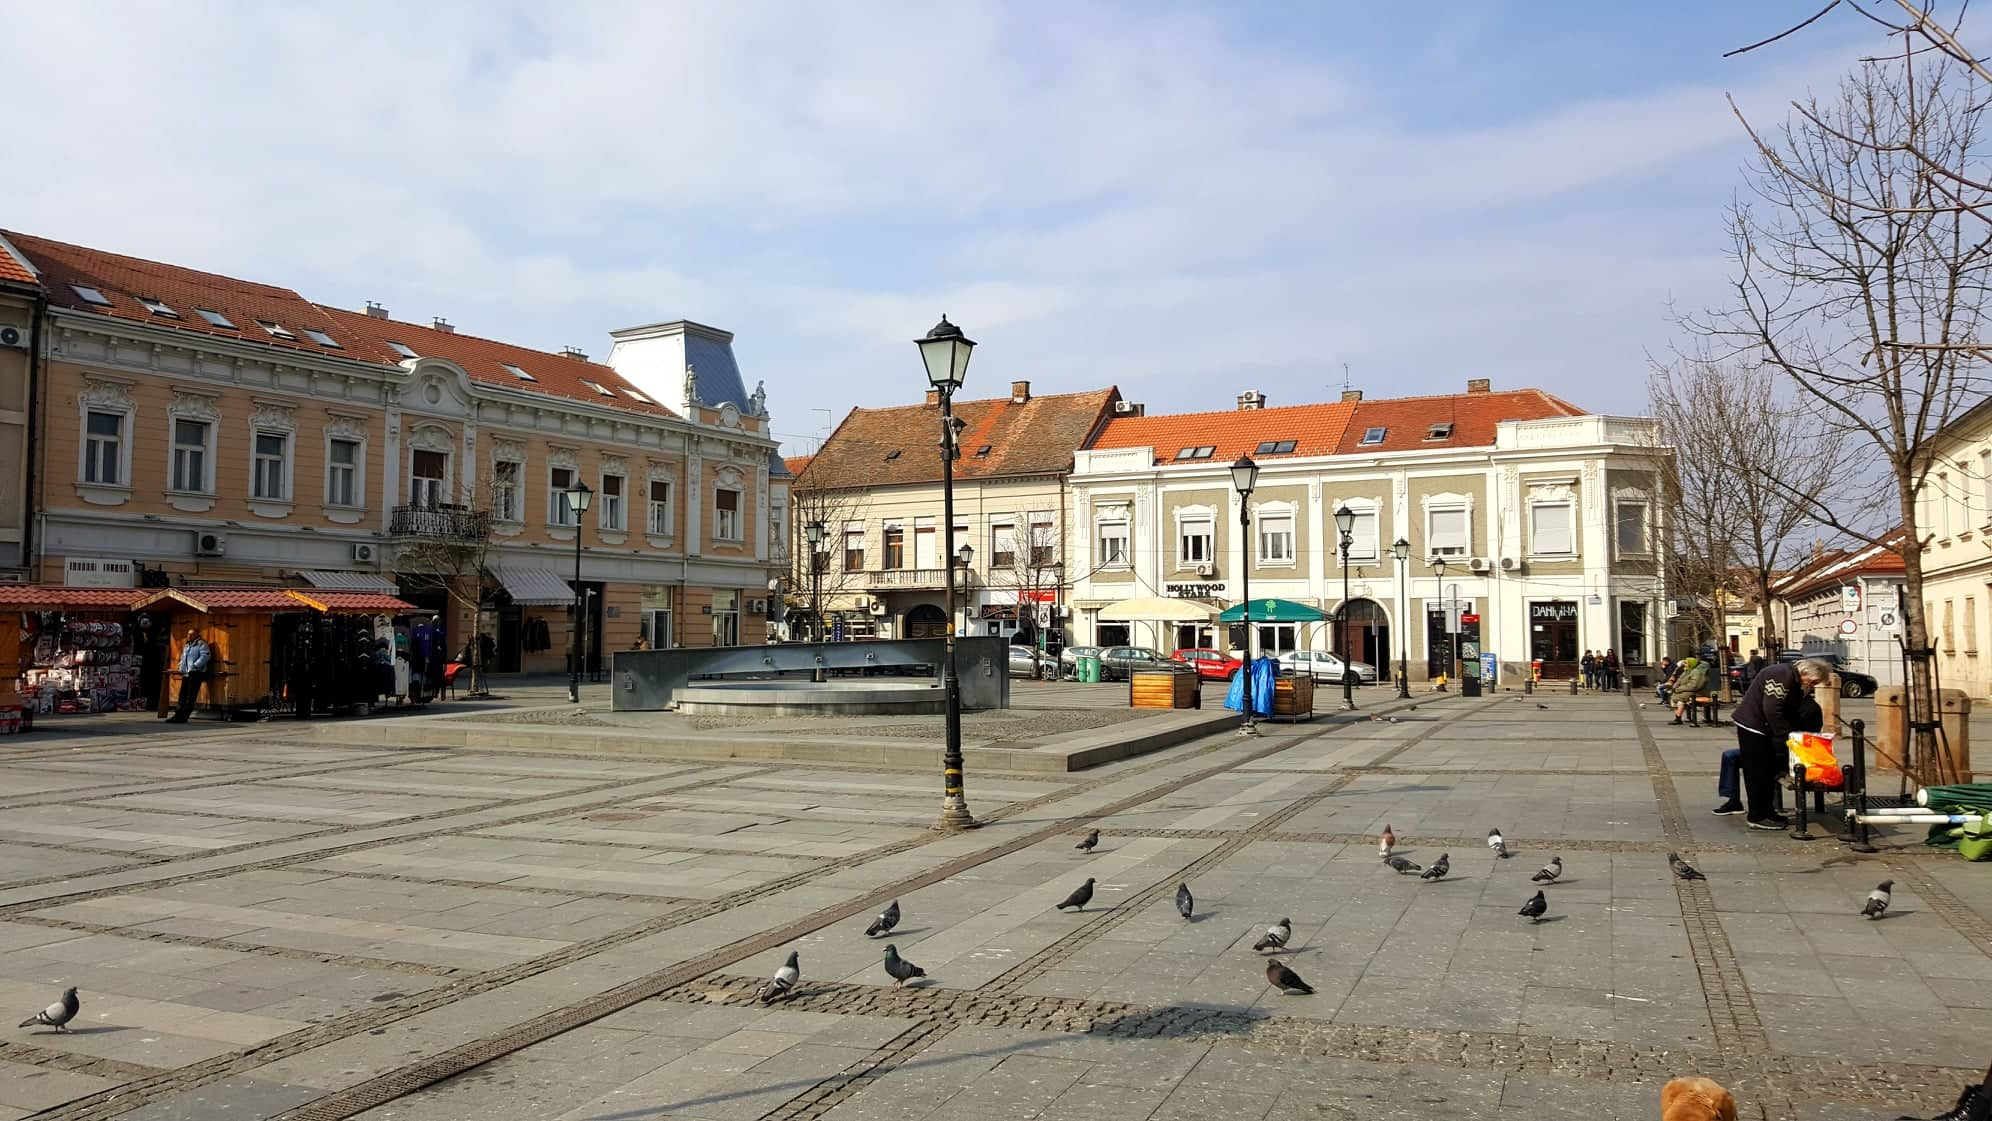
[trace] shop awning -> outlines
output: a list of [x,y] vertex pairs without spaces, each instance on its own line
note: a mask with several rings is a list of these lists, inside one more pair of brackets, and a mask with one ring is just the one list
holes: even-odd
[[398,589],[394,579],[375,573],[322,570],[303,570],[295,574],[313,588],[333,590],[396,594]]
[[498,566],[491,569],[515,604],[542,606],[570,605],[575,601],[575,592],[566,580],[552,570],[537,568]]
[[[1252,622],[1283,623],[1306,623],[1323,621],[1328,617],[1320,609],[1285,599],[1267,598],[1250,601]],[[1245,618],[1245,605],[1240,604],[1227,609],[1219,616],[1220,621],[1226,623],[1244,622]]]
[[1199,601],[1172,597],[1142,597],[1118,602],[1099,611],[1099,619],[1103,621],[1144,621],[1178,623],[1192,623],[1209,622],[1216,613],[1215,608]]

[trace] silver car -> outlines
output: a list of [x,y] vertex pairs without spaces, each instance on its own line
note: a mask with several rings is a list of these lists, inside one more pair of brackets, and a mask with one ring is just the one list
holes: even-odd
[[[1344,680],[1345,669],[1342,660],[1334,654],[1326,651],[1292,651],[1278,656],[1283,669],[1296,675],[1308,674],[1318,683],[1340,684]],[[1361,684],[1374,684],[1379,679],[1375,666],[1361,662],[1351,662],[1348,668],[1353,670]]]
[[1009,672],[1012,677],[1035,678],[1048,675],[1053,664],[1049,655],[1043,655],[1031,647],[1013,644],[1008,647],[1008,660]]

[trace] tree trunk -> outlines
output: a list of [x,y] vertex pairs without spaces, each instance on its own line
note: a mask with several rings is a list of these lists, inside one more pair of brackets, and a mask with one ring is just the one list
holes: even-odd
[[1940,734],[1940,713],[1935,678],[1935,652],[1924,599],[1923,542],[1916,520],[1916,495],[1911,480],[1899,471],[1897,480],[1903,519],[1904,600],[1901,607],[1906,642],[1909,676],[1905,698],[1909,726],[1908,755],[1904,768],[1918,786],[1964,782],[1969,778],[1958,773],[1952,755]]

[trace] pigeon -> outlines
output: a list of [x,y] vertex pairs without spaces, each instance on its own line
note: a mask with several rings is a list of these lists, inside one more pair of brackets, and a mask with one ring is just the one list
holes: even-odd
[[1546,897],[1542,891],[1538,890],[1532,898],[1525,902],[1518,912],[1521,916],[1529,917],[1532,923],[1537,922],[1546,913],[1547,907]]
[[1400,718],[1394,715],[1386,718],[1386,722],[1392,723],[1394,724],[1400,722]]
[[65,1025],[75,1018],[80,1009],[80,1002],[77,995],[77,989],[72,986],[64,990],[59,1001],[50,1005],[35,1015],[23,1021],[17,1026],[23,1028],[35,1026],[51,1026],[59,1033],[65,1030]]
[[1175,898],[1176,908],[1185,920],[1189,920],[1193,917],[1194,907],[1194,898],[1186,883],[1179,883]]
[[1675,876],[1682,880],[1705,880],[1706,878],[1702,873],[1681,859],[1677,853],[1669,852],[1668,857],[1669,866]]
[[1079,851],[1090,852],[1097,846],[1099,839],[1099,833],[1098,829],[1092,829],[1084,839],[1074,847]]
[[1386,822],[1379,838],[1379,853],[1381,857],[1388,857],[1394,848],[1396,841],[1396,836],[1390,825]]
[[1531,877],[1531,882],[1544,883],[1552,883],[1561,875],[1562,867],[1560,856],[1557,856]]
[[1538,702],[1535,707],[1539,710],[1548,710],[1549,706],[1543,703]]
[[1490,829],[1487,839],[1487,844],[1497,857],[1505,859],[1513,855],[1508,850],[1501,832],[1497,829]]
[[1422,866],[1404,857],[1394,855],[1385,858],[1386,865],[1401,874],[1420,871]]
[[1424,880],[1430,880],[1434,881],[1443,879],[1449,872],[1449,853],[1442,853],[1432,866],[1424,871],[1420,878]]
[[896,945],[888,944],[884,952],[883,965],[885,970],[894,980],[895,987],[901,987],[906,981],[916,978],[923,978],[928,975],[922,968],[901,957],[897,952]]
[[901,918],[901,913],[898,901],[894,900],[874,921],[866,930],[867,937],[874,937],[891,932],[898,924]]
[[761,992],[759,1000],[763,1003],[772,1003],[778,996],[785,999],[791,996],[800,976],[798,952],[792,951],[788,956],[786,963],[777,970],[769,983]]
[[1265,935],[1252,947],[1256,951],[1263,951],[1267,949],[1283,950],[1291,939],[1291,924],[1288,918],[1283,917],[1267,929]]
[[1082,885],[1072,891],[1066,899],[1056,905],[1056,909],[1062,910],[1068,907],[1074,908],[1079,911],[1083,911],[1085,906],[1092,898],[1095,880],[1089,877]]
[[1416,711],[1420,707],[1416,704],[1412,704],[1407,707],[1407,711]]
[[1884,916],[1890,904],[1893,880],[1882,882],[1872,891],[1868,895],[1862,914],[1872,920],[1877,920]]
[[1268,982],[1288,995],[1313,995],[1314,989],[1276,958],[1268,960],[1266,971]]

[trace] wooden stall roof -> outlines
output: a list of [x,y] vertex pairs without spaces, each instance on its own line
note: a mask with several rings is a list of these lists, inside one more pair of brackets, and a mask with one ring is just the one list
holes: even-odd
[[82,588],[55,586],[0,584],[0,610],[130,610],[139,599],[151,594],[144,589],[126,588]]
[[169,604],[179,604],[203,613],[216,610],[285,611],[311,610],[331,614],[409,614],[419,610],[416,606],[396,597],[380,593],[284,588],[183,587],[160,590],[139,601],[135,609],[146,610]]
[[330,614],[372,614],[401,615],[417,613],[420,609],[415,605],[389,594],[373,592],[308,589],[287,589],[288,594],[322,612]]

